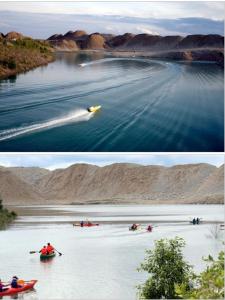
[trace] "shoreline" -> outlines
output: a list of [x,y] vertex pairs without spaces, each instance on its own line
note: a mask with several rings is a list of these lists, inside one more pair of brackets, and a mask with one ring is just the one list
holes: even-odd
[[54,53],[78,53],[76,54],[83,53],[93,54],[95,53],[106,54],[120,57],[133,58],[150,58],[154,60],[164,60],[168,61],[169,60],[173,62],[187,62],[191,63],[193,62],[210,63],[214,63],[224,68],[224,61],[215,55],[223,54],[225,50],[216,48],[208,49],[197,48],[195,49],[183,49],[171,50],[167,51],[167,50],[156,51],[138,50],[134,51],[130,50],[126,50],[98,49],[93,49],[79,50],[71,49],[65,50],[67,49],[61,49],[57,48]]
[[[212,56],[210,60],[208,55],[209,55],[211,51],[217,51],[222,54],[222,49],[210,49],[206,54],[206,56],[202,56],[198,54],[199,56],[191,58],[184,56],[185,50],[180,50],[160,51],[154,52],[142,50],[135,51],[127,50],[115,50],[99,49],[79,50],[75,50],[67,49],[69,50],[61,49],[63,50],[54,49],[52,53],[53,55],[45,58],[44,61],[35,64],[29,67],[27,66],[22,67],[20,70],[14,69],[10,69],[8,68],[1,71],[0,68],[0,80],[5,80],[9,79],[20,74],[24,74],[35,69],[43,66],[47,66],[50,63],[54,62],[56,59],[54,54],[67,53],[77,53],[75,54],[86,53],[90,54],[99,53],[105,55],[111,55],[116,57],[133,58],[150,58],[154,60],[162,60],[174,62],[201,63],[214,63],[223,68],[224,66],[224,61],[216,59],[216,56]],[[204,53],[204,50],[200,49],[196,49],[192,50],[190,49],[187,53],[194,51],[200,52]]]

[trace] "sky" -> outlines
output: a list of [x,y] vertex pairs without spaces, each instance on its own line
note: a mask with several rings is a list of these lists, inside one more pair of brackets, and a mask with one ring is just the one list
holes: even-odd
[[112,154],[98,153],[90,154],[92,153],[62,154],[30,154],[23,153],[19,154],[0,154],[0,166],[9,167],[15,166],[30,167],[41,167],[46,168],[52,170],[59,168],[65,168],[73,164],[78,163],[85,163],[97,165],[102,166],[108,165],[114,163],[136,163],[144,165],[156,165],[171,166],[179,164],[206,163],[214,165],[218,167],[224,163],[224,158],[223,154],[156,154],[158,155],[150,154]]
[[155,2],[87,2],[19,2],[8,2],[0,1],[0,30],[4,33],[11,31],[19,31],[30,36],[40,38],[46,38],[55,33],[64,33],[70,30],[84,29],[89,33],[96,32],[122,34],[126,32],[158,34],[163,35],[174,35],[178,34],[183,35],[200,33],[203,34],[214,33],[224,35],[224,2],[213,1],[209,2],[202,1],[190,2],[181,1],[177,2],[163,2],[159,1]]

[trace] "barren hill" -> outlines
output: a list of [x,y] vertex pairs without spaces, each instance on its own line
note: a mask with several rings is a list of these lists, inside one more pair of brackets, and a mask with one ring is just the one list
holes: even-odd
[[39,203],[64,204],[77,203],[81,204],[90,203],[143,203],[147,204],[156,203],[223,203],[224,183],[223,185],[224,173],[224,166],[218,168],[214,166],[206,164],[197,164],[179,165],[171,167],[167,167],[154,165],[144,166],[143,165],[118,163],[102,167],[86,164],[76,164],[64,169],[58,169],[53,171],[49,171],[39,168],[0,168],[0,194],[6,204],[35,204]]
[[[151,56],[159,58],[179,59],[186,60],[207,60],[223,62],[224,52],[224,37],[216,34],[200,35],[189,35],[185,37],[181,36],[165,36],[146,34],[139,34],[135,35],[131,33],[127,33],[117,36],[108,34],[94,33],[89,35],[85,32],[81,30],[74,31],[76,32],[70,31],[63,35],[61,34],[56,34],[48,38],[48,40],[58,51],[63,50],[61,51],[100,50],[136,52],[144,52]],[[70,47],[65,47],[65,40],[70,41],[71,45]],[[74,47],[73,46],[72,42],[75,42]]]

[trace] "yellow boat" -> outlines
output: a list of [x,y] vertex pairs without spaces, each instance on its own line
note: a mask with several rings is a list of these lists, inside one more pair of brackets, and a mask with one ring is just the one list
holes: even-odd
[[101,109],[101,108],[100,104],[99,106],[92,106],[86,109],[90,112],[95,112]]

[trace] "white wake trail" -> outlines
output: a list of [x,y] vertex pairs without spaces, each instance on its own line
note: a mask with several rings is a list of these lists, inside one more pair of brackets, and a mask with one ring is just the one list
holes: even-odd
[[79,109],[75,111],[66,116],[60,118],[49,120],[49,121],[32,125],[15,128],[10,129],[6,130],[0,131],[0,141],[1,141],[13,138],[20,135],[24,135],[24,134],[45,129],[56,127],[67,123],[87,121],[92,117],[93,117],[94,113],[91,113],[84,109]]

